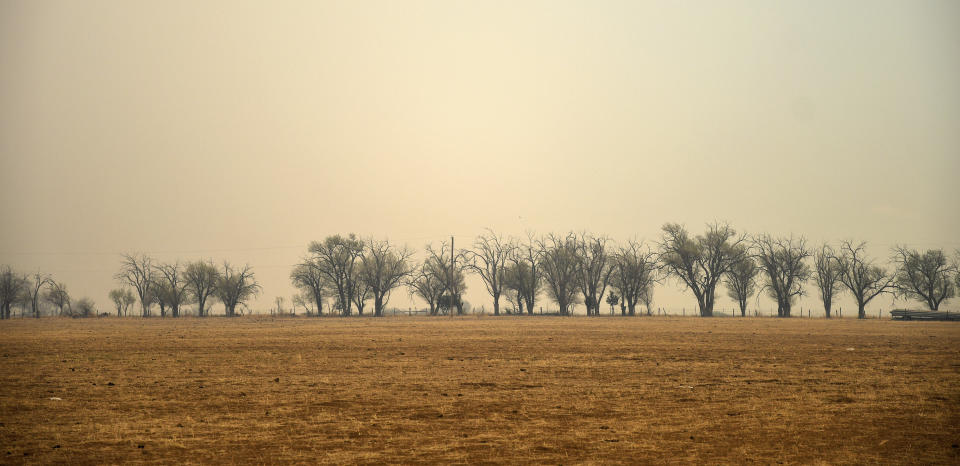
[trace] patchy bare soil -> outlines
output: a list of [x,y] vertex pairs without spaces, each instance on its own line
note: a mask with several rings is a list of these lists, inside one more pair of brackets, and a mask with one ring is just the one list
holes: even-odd
[[0,321],[0,463],[117,463],[121,462],[234,463],[315,462],[346,463],[420,462],[599,463],[669,462],[730,463],[960,463],[960,325],[953,323],[752,319],[534,317],[279,319],[251,318],[32,320]]

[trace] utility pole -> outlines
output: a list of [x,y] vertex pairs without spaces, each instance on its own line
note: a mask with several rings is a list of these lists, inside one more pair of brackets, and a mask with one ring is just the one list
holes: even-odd
[[455,268],[454,237],[455,236],[451,235],[451,257],[450,282],[450,296],[451,302],[450,315],[453,319],[454,311],[454,307],[459,308],[457,306],[458,302],[454,302],[454,292]]

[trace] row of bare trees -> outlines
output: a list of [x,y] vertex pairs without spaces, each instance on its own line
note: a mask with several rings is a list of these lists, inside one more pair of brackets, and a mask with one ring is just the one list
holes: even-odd
[[71,297],[67,290],[66,285],[53,279],[49,274],[38,272],[29,275],[15,272],[11,267],[5,265],[0,268],[0,319],[10,319],[13,306],[18,306],[25,311],[29,311],[34,317],[40,318],[42,303],[46,302],[57,309],[58,315],[75,316],[85,316],[95,314],[96,310],[93,301],[85,297],[75,301]]
[[467,273],[479,276],[492,300],[493,314],[501,315],[501,298],[509,303],[508,313],[532,314],[542,293],[557,306],[561,315],[569,315],[574,304],[584,303],[588,315],[599,315],[601,302],[620,307],[622,315],[635,315],[640,304],[650,313],[655,285],[672,278],[682,284],[696,297],[701,317],[713,316],[717,287],[724,285],[744,316],[751,298],[764,292],[777,303],[777,316],[788,317],[812,278],[829,319],[834,301],[841,291],[849,292],[858,305],[858,316],[864,319],[866,304],[884,292],[921,302],[933,310],[955,294],[960,284],[957,262],[950,262],[942,250],[919,251],[900,246],[893,249],[893,269],[878,265],[866,254],[866,244],[843,240],[836,249],[826,243],[813,251],[803,237],[748,236],[723,223],[708,224],[704,233],[693,236],[684,225],[669,223],[662,227],[662,236],[654,246],[633,239],[619,245],[608,238],[587,233],[549,234],[538,238],[530,234],[525,240],[506,238],[488,230],[467,247],[455,251],[452,242],[442,242],[438,248],[428,244],[423,263],[411,264],[412,250],[383,241],[336,235],[310,244],[306,258],[294,268],[290,278],[303,292],[300,302],[311,301],[310,312],[322,313],[324,297],[334,295],[333,313],[350,316],[353,308],[363,315],[366,300],[374,300],[374,315],[381,316],[392,291],[403,286],[428,304],[431,315],[447,312],[462,313]]
[[139,301],[142,317],[150,317],[153,304],[158,305],[162,318],[169,312],[172,317],[180,317],[182,306],[196,304],[198,317],[209,315],[212,302],[216,300],[223,304],[225,315],[234,317],[239,309],[247,309],[247,303],[262,291],[250,266],[236,267],[225,261],[219,268],[211,261],[198,260],[184,264],[178,263],[155,263],[152,258],[145,255],[124,254],[120,270],[114,277],[122,286],[110,292],[110,298],[114,305],[118,316],[125,315],[132,304]]
[[668,274],[681,280],[696,295],[702,316],[712,316],[715,290],[722,279],[725,283],[731,299],[737,302],[743,316],[749,299],[757,293],[765,291],[777,304],[778,317],[790,317],[793,304],[805,294],[804,285],[812,278],[815,284],[827,318],[831,317],[833,300],[842,291],[848,291],[858,304],[858,318],[866,318],[865,306],[877,296],[887,293],[921,302],[932,310],[937,310],[943,301],[955,296],[960,283],[957,261],[951,263],[941,249],[934,249],[923,252],[902,246],[893,248],[892,269],[877,264],[866,252],[866,243],[846,240],[836,249],[826,243],[815,250],[809,247],[803,237],[775,237],[764,234],[752,238],[744,234],[738,234],[727,224],[710,224],[703,235],[692,237],[682,225],[668,224],[663,227],[664,234],[660,246],[660,261]]
[[[369,301],[373,301],[373,315],[382,317],[393,291],[402,288],[427,302],[430,314],[463,313],[467,274],[479,276],[492,299],[493,314],[501,315],[501,299],[507,300],[509,313],[533,314],[542,294],[557,305],[560,315],[569,315],[576,304],[584,303],[588,315],[599,315],[601,303],[620,307],[621,315],[635,315],[642,304],[650,314],[655,286],[670,278],[682,284],[696,297],[701,317],[713,316],[717,287],[723,285],[744,316],[751,298],[763,292],[777,303],[777,316],[790,318],[793,305],[807,293],[805,286],[813,281],[828,319],[838,294],[846,290],[858,304],[858,317],[865,318],[865,307],[877,296],[887,293],[921,302],[934,311],[960,288],[960,267],[938,248],[923,252],[898,245],[892,252],[892,268],[879,265],[867,255],[865,242],[842,241],[836,249],[828,243],[812,249],[803,237],[742,234],[724,222],[708,224],[703,234],[692,235],[683,224],[667,223],[655,245],[633,240],[618,244],[607,237],[583,233],[529,235],[524,239],[506,238],[488,229],[465,248],[454,249],[453,239],[425,247],[425,260],[413,263],[414,250],[382,240],[336,235],[309,244],[307,254],[289,275],[300,292],[293,300],[294,309],[302,306],[308,314],[323,315],[325,300],[332,298],[327,314],[352,315],[354,309],[362,316]],[[122,285],[108,294],[119,316],[126,315],[129,307],[139,301],[142,317],[149,317],[154,304],[162,315],[180,316],[182,306],[196,304],[197,316],[207,316],[214,301],[222,302],[226,316],[234,316],[262,291],[250,266],[236,267],[225,261],[219,268],[210,261],[156,263],[146,255],[125,254],[115,279]],[[41,300],[54,305],[60,315],[96,315],[94,303],[86,298],[73,302],[64,285],[41,273],[21,276],[5,265],[0,271],[0,317],[9,319],[12,306],[19,305],[39,318]]]

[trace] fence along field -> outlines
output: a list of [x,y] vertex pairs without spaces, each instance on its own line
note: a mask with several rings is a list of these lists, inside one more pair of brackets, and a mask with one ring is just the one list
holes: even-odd
[[960,460],[960,327],[952,323],[808,319],[561,318],[492,317],[343,319],[240,318],[230,319],[87,319],[66,320],[20,319],[5,322],[0,340],[0,452],[6,462],[114,463],[140,461],[203,463],[298,462],[557,462],[908,463],[955,463]]

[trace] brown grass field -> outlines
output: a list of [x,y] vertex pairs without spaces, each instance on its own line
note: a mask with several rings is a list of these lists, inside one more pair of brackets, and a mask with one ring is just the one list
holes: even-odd
[[490,317],[448,318],[242,318],[27,320],[0,321],[0,457],[4,463],[314,463],[960,463],[960,325],[955,323],[749,318]]

